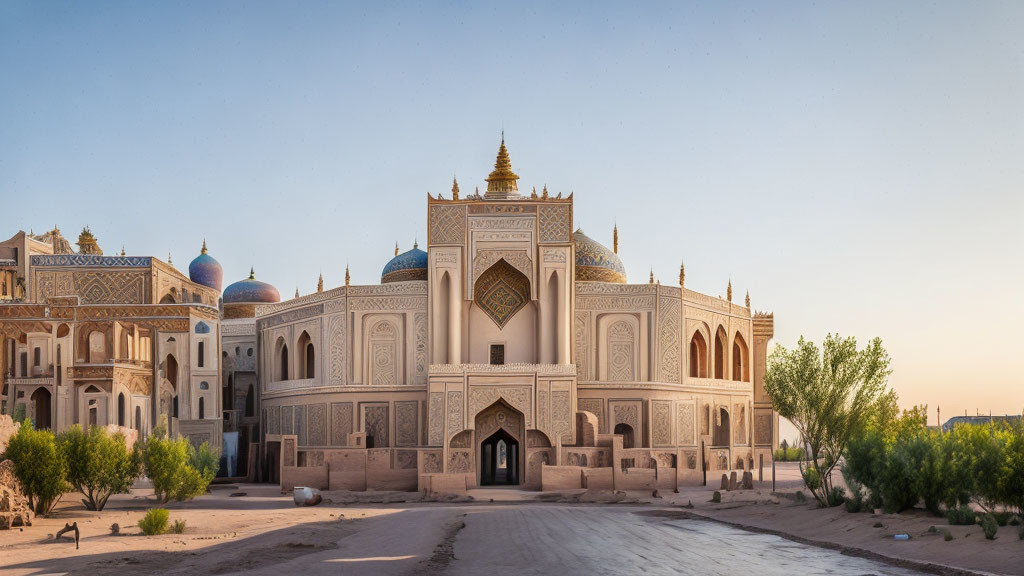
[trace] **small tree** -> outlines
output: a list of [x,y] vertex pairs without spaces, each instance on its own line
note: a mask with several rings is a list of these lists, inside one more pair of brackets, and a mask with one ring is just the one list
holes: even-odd
[[163,503],[172,500],[183,501],[191,499],[204,493],[217,472],[217,462],[219,462],[219,453],[204,442],[197,451],[185,438],[171,439],[153,434],[146,442],[144,461],[147,474],[152,481],[156,495]]
[[141,473],[141,454],[138,448],[129,451],[123,434],[110,435],[104,428],[94,426],[86,433],[78,424],[57,436],[57,444],[64,453],[68,463],[68,481],[85,496],[83,502],[88,510],[101,511],[111,495],[117,493],[127,493]]
[[63,454],[57,447],[53,434],[48,430],[34,430],[30,420],[24,419],[16,434],[10,438],[3,456],[13,462],[15,475],[29,500],[29,504],[37,515],[43,515],[49,513],[62,495],[72,489],[65,479],[67,474],[67,464]]
[[1007,505],[1015,507],[1020,514],[1024,514],[1024,422],[1019,421],[1008,428],[1008,437],[1004,447],[1004,460],[1003,467],[999,482],[999,488]]
[[855,339],[830,335],[826,337],[821,350],[813,343],[800,338],[796,349],[789,351],[779,345],[771,356],[765,379],[765,389],[778,413],[793,422],[809,451],[807,464],[801,463],[801,472],[806,485],[822,506],[834,505],[831,474],[838,463],[854,433],[864,429],[868,423],[881,418],[888,418],[895,405],[895,393],[888,388],[889,358],[879,338],[873,339],[865,349],[858,351]]

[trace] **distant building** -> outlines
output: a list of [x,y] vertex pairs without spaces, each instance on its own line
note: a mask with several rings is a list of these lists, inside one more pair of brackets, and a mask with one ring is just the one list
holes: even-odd
[[998,416],[980,415],[974,416],[956,416],[949,419],[942,425],[942,432],[950,432],[956,426],[962,424],[986,424],[994,422],[1016,422],[1021,419],[1021,415],[1004,415]]

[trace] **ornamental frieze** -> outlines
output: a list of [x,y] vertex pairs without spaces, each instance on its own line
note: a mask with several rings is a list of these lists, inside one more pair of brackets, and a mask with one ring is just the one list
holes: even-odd
[[424,295],[414,297],[404,297],[398,298],[394,297],[380,298],[351,298],[349,301],[349,310],[354,311],[379,311],[383,310],[394,311],[417,311],[426,310],[427,306],[427,299]]
[[281,313],[276,315],[259,319],[259,325],[261,330],[307,318],[318,316],[323,314],[323,304],[310,306],[305,308]]
[[623,297],[605,296],[598,297],[594,296],[578,296],[576,300],[576,310],[614,310],[637,311],[648,311],[655,309],[655,297],[652,293],[651,295]]
[[535,226],[535,219],[531,217],[522,217],[518,218],[470,218],[470,230],[533,230]]
[[532,426],[531,387],[491,386],[471,386],[469,396],[469,412],[472,417],[495,402],[499,399],[503,400],[513,408],[524,414],[527,426]]

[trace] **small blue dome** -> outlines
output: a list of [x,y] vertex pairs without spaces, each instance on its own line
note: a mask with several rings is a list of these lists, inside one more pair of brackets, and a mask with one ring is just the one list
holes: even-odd
[[415,244],[413,249],[398,255],[388,262],[382,272],[381,283],[418,280],[427,280],[428,257],[426,252],[419,249]]
[[191,281],[220,291],[221,290],[223,275],[222,268],[218,261],[207,253],[206,243],[204,239],[201,254],[194,259],[189,266],[189,276]]
[[611,250],[585,235],[579,228],[573,235],[575,246],[575,280],[580,281],[593,281],[619,283],[626,283],[626,271],[619,257]]
[[275,303],[280,302],[280,295],[277,289],[271,285],[254,279],[254,272],[251,269],[250,278],[233,283],[224,290],[223,297],[224,304],[253,303]]

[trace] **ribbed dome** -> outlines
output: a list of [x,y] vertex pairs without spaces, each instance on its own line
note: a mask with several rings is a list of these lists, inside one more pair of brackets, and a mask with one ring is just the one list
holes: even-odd
[[280,295],[277,289],[271,285],[254,279],[254,274],[251,270],[250,278],[233,283],[224,290],[223,297],[224,304],[250,303],[275,303],[280,302]]
[[573,235],[575,246],[575,280],[580,281],[593,281],[617,283],[626,283],[626,271],[619,257],[611,250],[585,235],[579,228]]
[[189,276],[191,281],[221,291],[223,275],[222,268],[218,261],[207,253],[206,241],[204,240],[201,254],[194,259],[189,266]]
[[381,282],[385,283],[418,280],[427,280],[428,257],[426,252],[419,249],[417,244],[414,248],[406,252],[399,254],[387,263],[382,272]]

